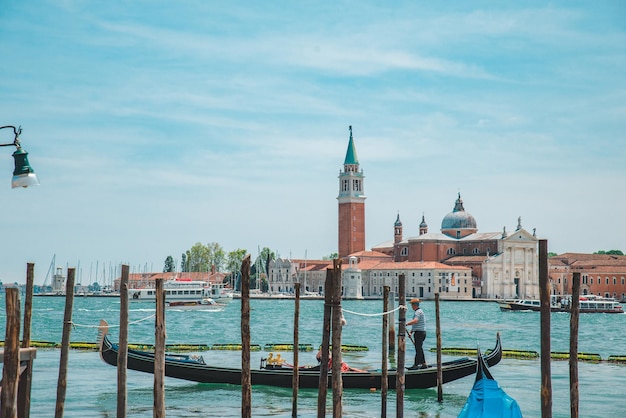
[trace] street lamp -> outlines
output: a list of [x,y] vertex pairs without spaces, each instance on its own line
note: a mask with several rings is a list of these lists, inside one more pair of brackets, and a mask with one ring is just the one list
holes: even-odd
[[9,146],[14,146],[17,148],[13,155],[15,162],[15,167],[12,180],[12,188],[24,187],[25,188],[29,186],[39,185],[38,177],[30,165],[27,157],[28,153],[20,146],[19,136],[21,133],[21,127],[17,128],[14,126],[9,125],[0,127],[0,129],[12,128],[15,135],[13,143],[0,144],[0,147]]

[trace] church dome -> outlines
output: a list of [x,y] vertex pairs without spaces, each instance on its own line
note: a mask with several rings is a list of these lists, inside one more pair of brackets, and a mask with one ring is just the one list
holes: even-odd
[[443,219],[441,229],[444,234],[448,230],[473,230],[469,233],[477,231],[476,221],[472,215],[464,210],[463,204],[459,192],[458,198],[455,203],[455,206],[452,212],[447,214]]

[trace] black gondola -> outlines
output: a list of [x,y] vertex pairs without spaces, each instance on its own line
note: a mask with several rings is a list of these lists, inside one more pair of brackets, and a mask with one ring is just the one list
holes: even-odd
[[[241,384],[241,369],[206,365],[201,356],[193,356],[173,354],[165,354],[165,376],[204,383]],[[251,384],[256,385],[263,385],[283,387],[292,387],[293,368],[267,365],[263,368],[251,370]],[[443,384],[474,374],[477,367],[477,360],[468,357],[442,363]],[[381,387],[381,370],[361,372],[342,372],[343,387],[368,389]],[[437,368],[434,364],[430,368],[405,371],[405,389],[423,389],[437,386]],[[128,349],[127,369],[150,373],[154,372],[154,353]],[[100,355],[104,362],[114,366],[117,366],[118,346],[107,338],[108,328],[106,321],[101,320],[99,338]],[[304,366],[298,370],[300,388],[319,388],[319,366]],[[494,366],[501,360],[502,350],[500,338],[498,333],[495,348],[483,357],[488,366]],[[388,387],[395,390],[396,370],[388,370]],[[331,387],[332,377],[329,371],[328,386]]]

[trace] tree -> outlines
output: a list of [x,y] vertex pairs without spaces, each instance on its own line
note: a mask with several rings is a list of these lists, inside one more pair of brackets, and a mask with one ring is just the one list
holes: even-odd
[[209,252],[208,248],[199,242],[196,242],[188,252],[189,272],[206,272],[210,271],[209,266]]
[[209,267],[215,266],[217,272],[223,269],[226,259],[226,255],[224,250],[216,241],[211,243],[207,244],[208,255],[209,259]]
[[559,255],[557,253],[553,252],[548,252],[547,257],[548,255],[548,259],[549,258]]
[[610,250],[608,251],[600,250],[596,252],[593,254],[598,254],[615,255],[624,255],[622,251],[620,250]]
[[333,260],[337,258],[338,258],[338,253],[334,252],[335,253],[332,253],[327,256],[322,257],[322,260]]
[[165,260],[165,262],[163,272],[174,272],[176,267],[175,268],[175,263],[173,258],[170,254]]
[[276,259],[275,253],[271,251],[268,247],[264,247],[259,254],[256,259],[251,269],[252,278],[254,279],[251,285],[254,288],[258,287],[257,283],[261,283],[261,289],[263,289],[262,283],[267,282],[267,279],[269,270],[269,266],[270,262]]
[[231,272],[231,276],[233,280],[235,289],[241,289],[238,285],[238,280],[240,276],[240,272],[243,259],[247,255],[247,250],[243,249],[238,249],[228,253],[227,262],[227,269]]
[[182,253],[181,258],[181,272],[188,272],[189,270],[189,268],[187,260],[187,255],[186,253]]

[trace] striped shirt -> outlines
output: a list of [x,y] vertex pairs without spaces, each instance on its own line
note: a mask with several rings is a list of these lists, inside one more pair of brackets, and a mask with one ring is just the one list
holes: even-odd
[[411,332],[418,331],[425,331],[425,319],[424,312],[418,307],[419,308],[414,311],[414,314],[413,319],[417,319],[417,323],[412,324]]

